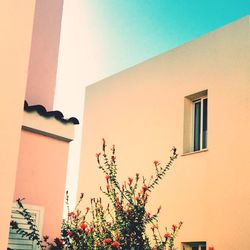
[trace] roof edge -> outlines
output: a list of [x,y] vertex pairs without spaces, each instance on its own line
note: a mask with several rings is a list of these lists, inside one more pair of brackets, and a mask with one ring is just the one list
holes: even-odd
[[36,112],[41,116],[45,117],[46,118],[50,118],[52,117],[57,120],[64,124],[72,124],[76,125],[79,124],[79,120],[77,118],[73,117],[71,117],[67,119],[65,119],[63,113],[57,110],[53,111],[47,111],[45,107],[42,105],[29,105],[27,101],[25,99],[24,106],[24,110],[27,112]]

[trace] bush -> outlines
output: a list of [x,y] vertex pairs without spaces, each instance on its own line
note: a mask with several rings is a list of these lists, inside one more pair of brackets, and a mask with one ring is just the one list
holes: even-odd
[[[154,161],[155,172],[149,180],[137,173],[134,178],[129,177],[121,186],[117,180],[117,170],[115,150],[115,146],[112,147],[110,157],[106,152],[106,143],[103,138],[102,152],[96,154],[97,163],[99,168],[105,175],[106,185],[105,189],[101,189],[102,193],[107,197],[110,203],[104,207],[101,198],[93,198],[89,207],[84,211],[79,210],[78,208],[83,199],[83,192],[74,211],[69,210],[69,202],[68,191],[66,194],[66,202],[68,209],[68,215],[66,220],[63,220],[61,234],[61,240],[57,239],[54,244],[48,242],[48,237],[43,238],[46,244],[42,244],[41,240],[37,240],[37,234],[34,238],[42,250],[48,247],[51,249],[68,249],[72,250],[91,249],[99,250],[112,249],[150,249],[161,250],[165,249],[174,250],[174,240],[182,224],[182,221],[177,225],[173,224],[170,230],[167,230],[162,237],[158,227],[158,217],[161,207],[159,207],[155,213],[151,215],[146,209],[150,193],[164,176],[170,168],[177,157],[176,149],[172,148],[172,154],[167,164],[163,168],[158,161]],[[152,235],[151,239],[147,234],[147,227],[150,227]]]

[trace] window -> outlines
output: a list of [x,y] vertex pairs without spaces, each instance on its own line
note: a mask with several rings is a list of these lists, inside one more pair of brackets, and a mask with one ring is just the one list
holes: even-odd
[[194,111],[193,118],[193,151],[198,151],[202,149],[206,149],[207,147],[207,106],[208,102],[207,97],[202,97],[197,100],[193,101],[193,113]]
[[203,150],[207,148],[208,126],[208,90],[203,90],[203,91],[184,97],[184,122],[183,145],[183,154],[188,153],[195,152]]
[[[17,249],[34,250],[38,250],[36,243],[29,239],[24,238],[13,230],[10,229],[9,236],[9,240],[8,247],[12,249]],[[25,206],[31,214],[31,215],[35,222],[40,233],[41,233],[43,214],[43,208],[38,206],[29,205],[25,204]],[[17,212],[18,208],[15,203],[12,208],[11,215],[11,220],[13,220],[17,222],[20,228],[24,229],[25,231],[29,231],[29,226],[24,218],[18,213]]]
[[186,243],[182,243],[182,250],[206,250],[206,242],[184,242]]

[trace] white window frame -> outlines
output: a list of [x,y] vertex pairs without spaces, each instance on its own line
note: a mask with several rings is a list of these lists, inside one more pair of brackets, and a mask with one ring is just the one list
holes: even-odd
[[184,242],[186,243],[182,243],[182,250],[192,250],[193,247],[198,247],[198,250],[202,250],[202,247],[206,247],[206,242]]
[[[190,155],[195,153],[204,152],[208,150],[208,134],[206,134],[207,141],[206,142],[206,148],[202,149],[202,143],[200,149],[201,150],[198,150],[194,151],[194,102],[202,98],[204,99],[207,98],[207,103],[208,101],[208,89],[204,89],[204,90],[188,95],[184,97],[184,109],[183,130],[183,152],[182,156]],[[208,118],[208,112],[207,114],[207,120]],[[203,108],[202,111],[203,113]]]
[[[201,147],[203,146],[203,107],[204,101],[205,99],[209,100],[208,99],[207,95],[203,95],[205,96],[202,96],[197,99],[193,100],[193,104],[192,110],[193,108],[192,117],[193,115],[192,122],[192,146],[193,152],[196,152],[208,149],[206,144],[206,148]],[[195,150],[195,145],[194,141],[195,137],[195,104],[200,102],[201,103],[201,107],[200,122],[200,141],[199,150]],[[208,120],[208,117],[207,118]]]

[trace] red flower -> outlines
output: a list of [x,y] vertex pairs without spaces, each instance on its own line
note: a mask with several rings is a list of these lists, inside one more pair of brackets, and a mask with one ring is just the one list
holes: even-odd
[[105,238],[103,241],[103,243],[108,244],[109,244],[113,241],[112,240],[111,238]]
[[80,225],[81,230],[82,229],[83,229],[87,228],[87,224],[83,223]]
[[120,247],[120,243],[118,241],[114,241],[111,245],[112,248],[119,248]]
[[112,153],[115,154],[115,145],[113,145],[111,149]]
[[164,234],[165,239],[167,240],[171,237],[170,233],[166,232],[168,233]]
[[117,207],[120,207],[121,205],[120,201],[116,201],[115,204]]
[[103,144],[103,151],[105,152],[106,143],[104,138],[102,138]]
[[89,207],[86,207],[86,208],[87,213],[90,209]]
[[150,212],[147,212],[147,216],[150,217],[151,213],[150,215]]
[[108,176],[107,174],[105,177],[106,180],[109,180],[110,178],[109,174]]
[[131,185],[133,181],[133,178],[128,177],[130,178],[128,178],[129,184],[130,185]]
[[109,190],[110,189],[110,185],[108,183],[106,186],[107,190]]
[[106,139],[102,138],[103,144],[104,146],[106,144],[105,140]]
[[145,193],[147,190],[147,186],[144,185],[142,188],[142,192]]
[[215,247],[211,246],[207,249],[210,250],[214,250],[214,248]]
[[161,209],[161,206],[159,206],[159,208],[157,210],[157,214],[159,214]]
[[155,166],[156,168],[159,163],[157,160],[156,160],[153,162]]
[[120,233],[117,233],[116,236],[116,240],[120,240]]
[[96,246],[101,246],[101,242],[96,242]]
[[69,212],[68,215],[70,218],[72,216],[73,217],[77,215],[73,212]]
[[72,237],[73,233],[71,232],[67,232],[67,236]]
[[137,195],[135,198],[136,201],[139,201],[139,197]]
[[179,223],[178,229],[180,229],[183,223],[181,220]]
[[115,160],[116,158],[113,154],[111,157],[112,162],[115,163]]
[[96,153],[96,156],[98,164],[100,164],[100,160],[99,158],[101,154],[102,153]]
[[172,226],[172,230],[175,232],[177,227],[174,223]]

